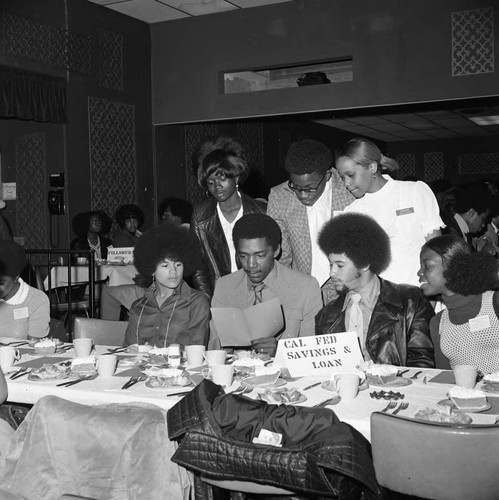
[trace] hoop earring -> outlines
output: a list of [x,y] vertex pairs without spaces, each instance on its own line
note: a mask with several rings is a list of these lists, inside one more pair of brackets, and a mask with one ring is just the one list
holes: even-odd
[[208,190],[205,190],[205,196],[208,198],[210,198],[210,194]]
[[156,279],[155,274],[154,272],[152,275],[152,283],[154,284],[156,283]]

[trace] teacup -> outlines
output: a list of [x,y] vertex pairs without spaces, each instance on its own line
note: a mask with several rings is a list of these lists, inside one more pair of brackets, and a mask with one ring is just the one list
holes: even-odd
[[7,371],[14,365],[12,364],[19,360],[21,356],[19,350],[11,346],[2,346],[0,349],[0,367],[4,373]]
[[334,383],[337,390],[342,399],[347,400],[355,399],[358,393],[360,382],[360,376],[355,373],[341,373],[334,376]]
[[204,368],[202,371],[203,376],[206,378],[210,378],[216,384],[226,387],[230,386],[232,384],[234,372],[234,368],[233,365],[228,365],[225,364],[221,365],[213,365],[209,368]]
[[87,265],[88,263],[88,259],[85,257],[77,257],[77,259],[76,260],[78,265]]
[[205,352],[204,356],[209,367],[210,367],[214,365],[220,365],[225,364],[226,359],[227,355],[225,350],[209,350]]
[[97,369],[99,376],[106,377],[112,377],[115,372],[118,360],[117,355],[109,354],[104,355],[97,356]]
[[93,344],[93,338],[77,338],[73,340],[73,344],[76,355],[76,357],[82,357],[89,356],[92,350]]
[[199,366],[203,364],[205,357],[205,346],[201,345],[189,345],[185,347],[185,357],[186,355],[188,365],[191,367]]

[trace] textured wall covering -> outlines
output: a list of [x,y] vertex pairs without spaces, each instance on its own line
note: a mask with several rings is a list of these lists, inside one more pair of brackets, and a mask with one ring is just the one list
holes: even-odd
[[55,67],[67,69],[85,74],[91,74],[91,37],[67,31],[60,27],[13,14],[7,11],[4,16],[5,49],[6,53],[20,58],[45,63]]
[[190,202],[194,205],[207,198],[203,189],[198,185],[197,180],[193,173],[192,164],[192,156],[201,143],[218,135],[218,129],[216,124],[195,124],[185,126],[185,154],[187,197]]
[[452,13],[452,76],[469,75],[494,72],[494,9],[491,7],[482,9],[462,11]]
[[48,244],[47,231],[47,202],[46,198],[47,192],[45,188],[47,184],[46,175],[46,147],[45,134],[41,133],[23,135],[16,139],[16,159],[17,203],[16,222],[19,234],[25,237],[26,248],[47,248]]
[[123,75],[123,36],[119,34],[108,31],[101,31],[99,34],[99,85],[105,88],[119,91],[123,91],[124,86]]
[[437,179],[444,178],[444,154],[441,152],[431,152],[424,154],[424,159],[425,181],[428,183],[433,181]]
[[459,155],[459,170],[460,174],[482,174],[499,173],[499,152],[494,153],[473,154]]
[[92,209],[102,209],[112,216],[118,206],[124,203],[136,203],[137,190],[136,173],[135,107],[127,104],[95,98],[89,98],[88,103],[90,141],[90,167],[92,199],[91,203]]
[[238,136],[241,142],[244,144],[248,158],[248,164],[251,170],[258,172],[262,177],[264,172],[263,135],[263,123],[238,123]]
[[395,157],[399,165],[399,169],[397,173],[397,179],[403,179],[409,176],[416,176],[416,161],[415,154],[411,153],[405,154],[399,154]]

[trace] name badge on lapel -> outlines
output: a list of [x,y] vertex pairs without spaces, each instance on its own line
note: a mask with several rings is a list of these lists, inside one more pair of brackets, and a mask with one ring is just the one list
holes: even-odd
[[29,314],[28,308],[27,307],[23,307],[23,308],[14,309],[13,313],[14,317],[14,320],[19,320],[24,318],[28,318]]
[[414,213],[414,207],[409,207],[407,208],[396,210],[396,214],[397,216],[401,216],[409,214]]
[[471,319],[468,321],[471,333],[472,332],[474,332],[490,328],[491,324],[490,323],[490,318],[486,315],[482,315]]

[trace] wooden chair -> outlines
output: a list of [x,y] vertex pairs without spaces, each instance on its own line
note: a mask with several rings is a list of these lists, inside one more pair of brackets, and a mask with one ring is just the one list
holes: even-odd
[[379,484],[395,492],[435,500],[495,500],[499,499],[499,488],[497,459],[499,447],[499,425],[453,425],[419,421],[377,412],[371,415],[371,437],[374,467]]
[[128,322],[122,321],[112,321],[90,318],[76,317],[74,324],[74,333],[73,338],[93,338],[96,345],[104,345],[121,346],[124,344],[126,328],[127,328]]

